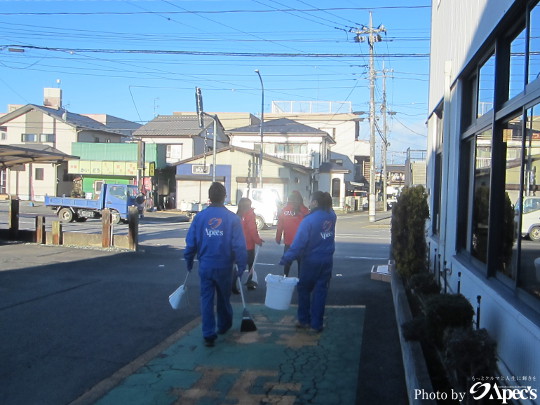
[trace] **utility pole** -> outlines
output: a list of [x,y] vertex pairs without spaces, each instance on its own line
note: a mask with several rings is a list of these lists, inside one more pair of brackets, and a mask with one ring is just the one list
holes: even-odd
[[374,29],[372,23],[372,14],[370,11],[369,23],[369,27],[363,26],[361,30],[355,29],[351,29],[350,32],[356,33],[355,42],[364,42],[364,36],[367,36],[370,56],[369,64],[370,94],[370,169],[369,192],[369,221],[374,223],[376,212],[375,206],[376,204],[376,194],[375,183],[376,173],[375,158],[376,150],[375,127],[375,81],[376,75],[374,65],[374,44],[382,40],[379,34],[381,32],[386,32],[386,29],[381,24],[378,28]]
[[386,122],[388,111],[387,113],[386,92],[386,78],[389,76],[385,75],[394,71],[391,69],[385,69],[383,64],[382,76],[383,80],[383,99],[381,107],[381,111],[383,119],[383,128],[382,151],[382,159],[383,163],[382,170],[382,182],[383,204],[383,211],[387,211],[387,148],[389,145],[387,134],[387,122]]
[[256,68],[255,72],[258,76],[260,81],[261,87],[261,104],[260,127],[260,139],[261,145],[260,145],[259,168],[259,188],[263,188],[263,179],[262,170],[263,158],[264,136],[264,132],[263,128],[264,124],[264,85],[260,71]]
[[[210,117],[213,121],[213,154],[212,177],[212,181],[215,182],[216,180],[216,165],[217,143],[218,127],[217,123],[218,117],[217,115],[212,115],[204,112],[203,107],[203,103],[202,92],[200,88],[196,86],[196,108],[199,126],[200,129],[204,128],[204,116]],[[206,152],[207,154],[206,145],[206,134],[205,136],[205,145],[204,156],[205,162],[204,166],[206,171]]]

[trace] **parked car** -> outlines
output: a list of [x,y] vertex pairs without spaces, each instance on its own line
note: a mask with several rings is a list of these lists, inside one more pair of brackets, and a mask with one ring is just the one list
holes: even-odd
[[[262,189],[256,188],[249,190],[241,190],[242,194],[242,197],[246,197],[251,199],[256,218],[257,229],[260,230],[277,224],[277,216],[282,204],[278,192],[274,189]],[[237,205],[225,205],[230,210],[236,213],[237,209]]]
[[[534,241],[540,241],[540,197],[532,196],[524,197],[523,202],[523,210],[521,230],[521,235],[530,239]],[[516,215],[518,215],[520,211],[516,210]],[[519,207],[519,204],[516,204],[516,207]]]

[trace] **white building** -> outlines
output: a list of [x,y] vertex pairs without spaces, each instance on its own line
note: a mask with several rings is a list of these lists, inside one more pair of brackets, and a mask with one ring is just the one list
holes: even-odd
[[[460,284],[460,291],[476,309],[480,298],[479,327],[486,328],[497,343],[501,374],[515,379],[503,385],[540,387],[540,243],[521,238],[521,212],[526,212],[520,201],[540,193],[537,183],[537,173],[540,162],[540,6],[537,0],[433,0],[428,131],[428,183],[431,217],[429,232],[430,261],[435,271],[446,268],[447,290],[455,293]],[[540,210],[535,219],[540,227]]]
[[[358,113],[352,112],[351,102],[319,101],[272,101],[272,113],[265,114],[265,120],[269,120],[281,118],[286,118],[328,133],[335,143],[332,147],[329,160],[340,166],[347,171],[344,178],[347,183],[365,183],[366,189],[369,178],[369,167],[370,145],[368,139],[362,139],[361,130],[361,122],[365,120]],[[366,138],[370,138],[366,133]]]

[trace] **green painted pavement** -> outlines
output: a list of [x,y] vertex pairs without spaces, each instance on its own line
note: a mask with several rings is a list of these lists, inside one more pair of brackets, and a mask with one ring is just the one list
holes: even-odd
[[195,327],[191,324],[181,338],[125,379],[96,403],[102,405],[125,404],[136,405],[163,404],[202,405],[225,404],[354,404],[356,400],[357,385],[365,307],[361,306],[338,307],[327,305],[325,319],[325,330],[319,334],[296,329],[296,306],[284,311],[273,310],[261,305],[250,305],[248,309],[258,328],[256,332],[240,333],[242,307],[235,306],[235,324],[227,334],[219,337],[214,347],[204,347],[200,325]]

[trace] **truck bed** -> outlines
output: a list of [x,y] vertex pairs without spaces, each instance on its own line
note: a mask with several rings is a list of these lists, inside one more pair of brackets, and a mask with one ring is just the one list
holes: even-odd
[[77,208],[101,209],[101,200],[94,200],[81,198],[61,197],[55,197],[45,196],[45,205],[48,206],[58,207],[61,206],[67,206]]

